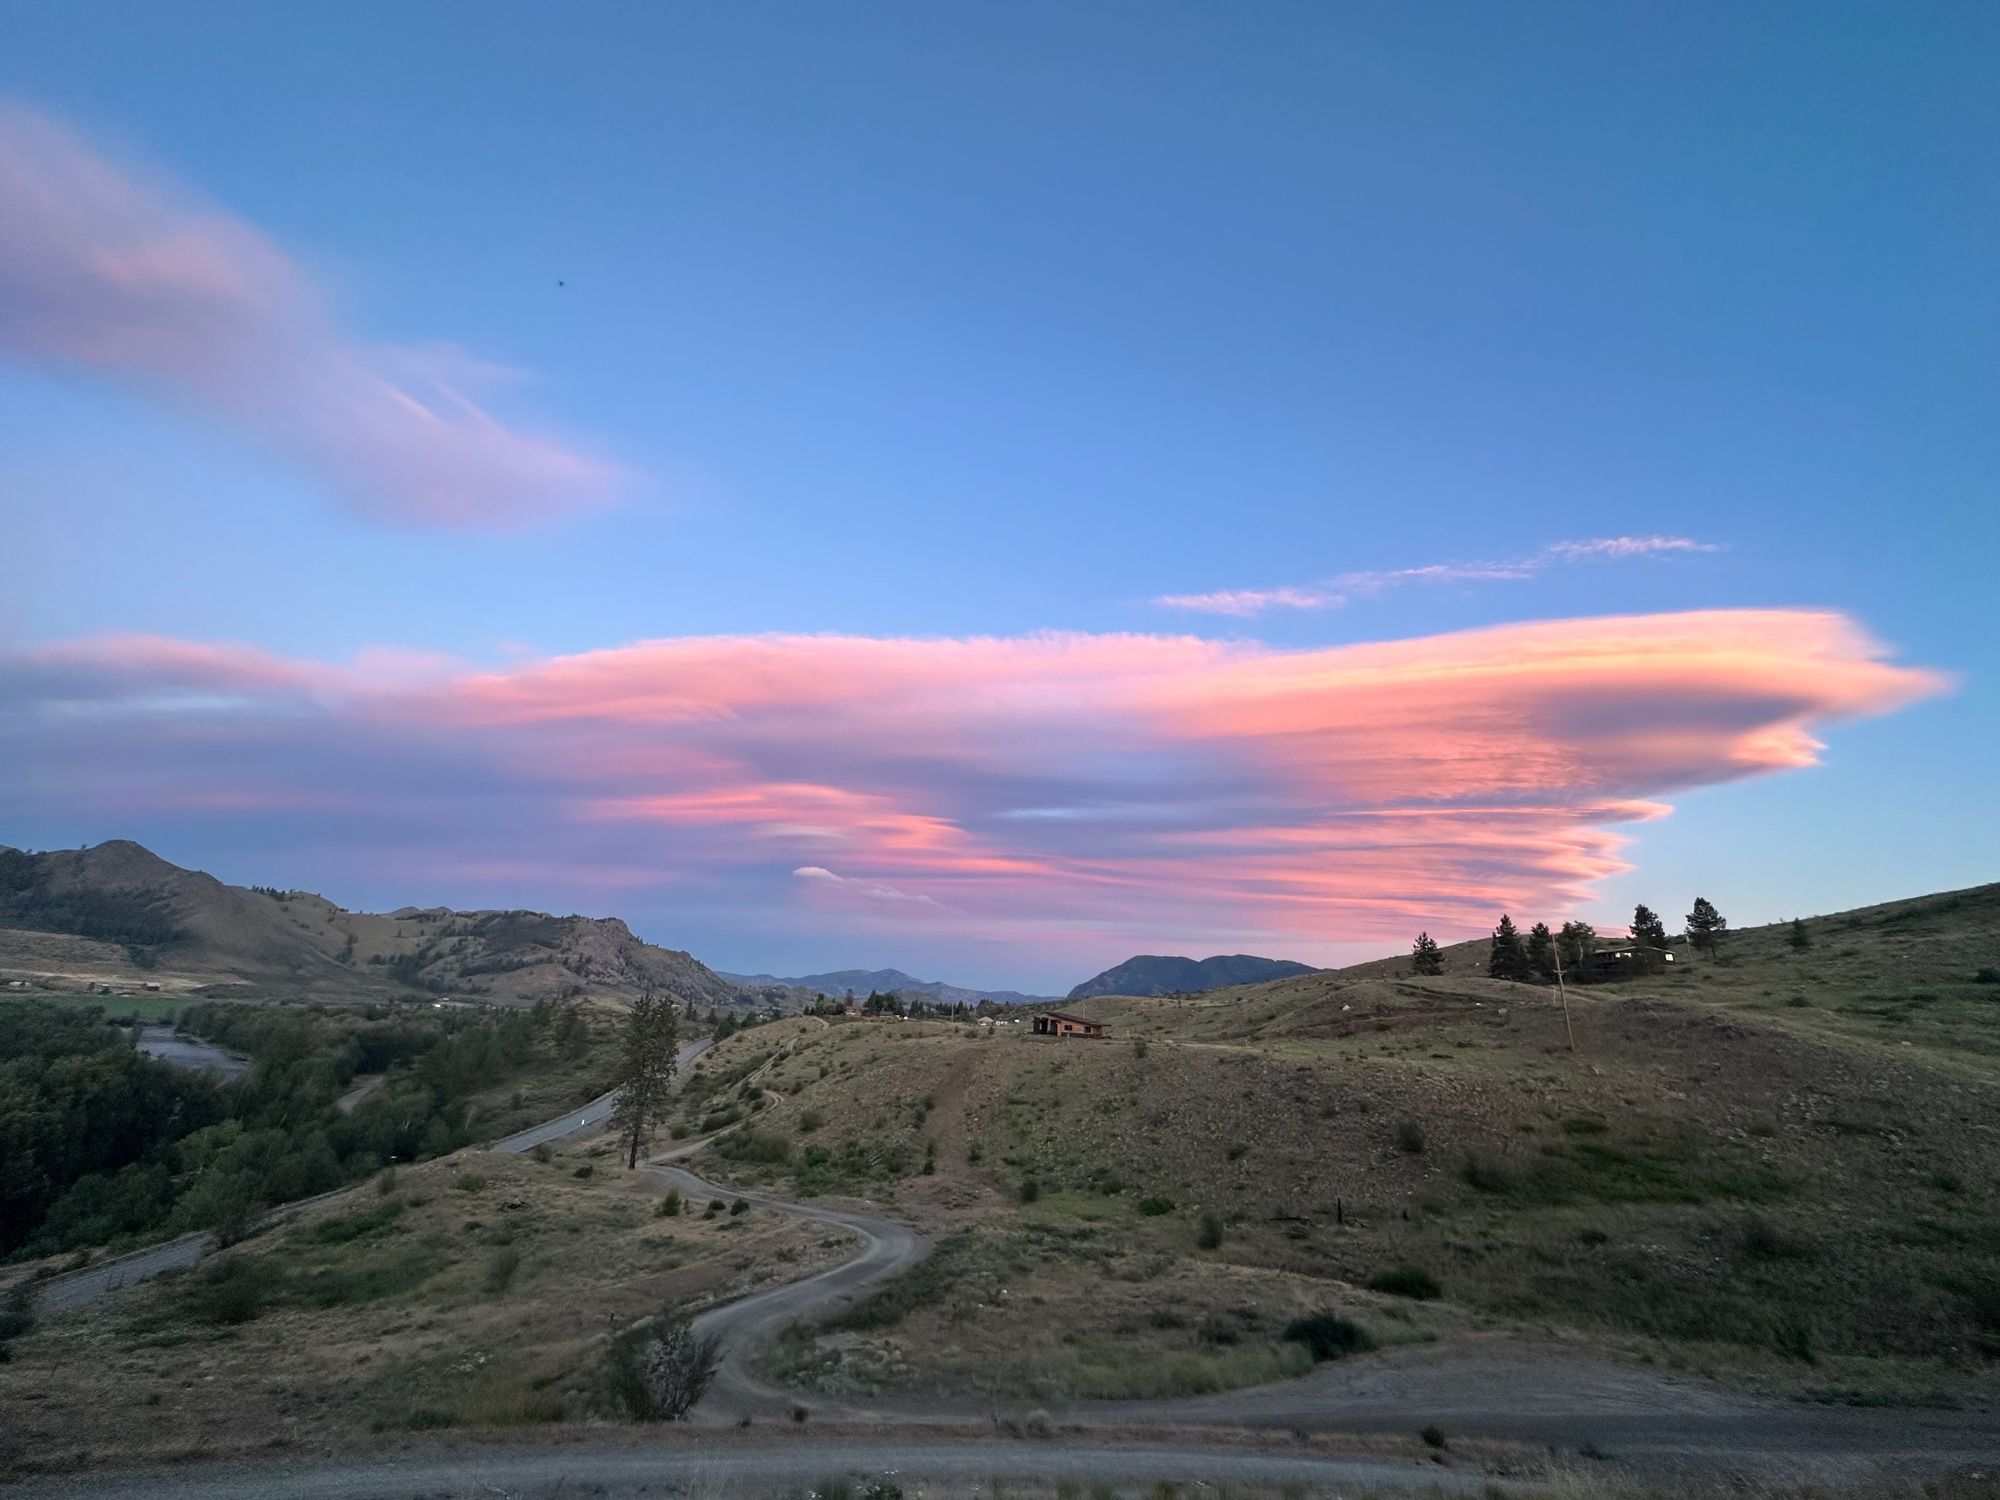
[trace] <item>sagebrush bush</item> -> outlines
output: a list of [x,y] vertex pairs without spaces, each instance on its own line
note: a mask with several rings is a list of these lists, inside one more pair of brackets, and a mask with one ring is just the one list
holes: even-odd
[[1441,1287],[1435,1278],[1423,1268],[1405,1265],[1382,1271],[1368,1281],[1367,1286],[1373,1291],[1419,1300],[1430,1300],[1441,1296]]
[[1172,1213],[1176,1206],[1174,1199],[1161,1195],[1153,1195],[1140,1200],[1138,1207],[1140,1214],[1147,1216],[1162,1216]]
[[1224,1225],[1221,1216],[1213,1211],[1203,1212],[1199,1220],[1196,1241],[1198,1248],[1206,1250],[1216,1249],[1222,1244],[1224,1236]]
[[501,1295],[509,1289],[519,1269],[521,1261],[520,1251],[516,1247],[508,1246],[497,1250],[488,1262],[485,1277],[485,1289],[491,1295]]
[[603,1383],[612,1405],[629,1417],[640,1422],[683,1419],[709,1387],[719,1359],[719,1340],[713,1336],[696,1336],[687,1318],[669,1310],[622,1331],[610,1343],[603,1370]]
[[185,1296],[188,1312],[199,1321],[228,1326],[252,1322],[264,1312],[274,1290],[274,1278],[260,1262],[242,1258],[230,1258],[213,1263],[196,1278]]
[[1394,1141],[1397,1149],[1406,1154],[1422,1154],[1426,1148],[1427,1142],[1426,1135],[1421,1125],[1413,1119],[1404,1119],[1395,1126]]
[[1461,1180],[1477,1191],[1499,1194],[1511,1191],[1515,1184],[1514,1176],[1508,1169],[1490,1158],[1473,1156],[1465,1159],[1459,1173]]
[[1375,1341],[1361,1326],[1350,1319],[1330,1312],[1319,1312],[1292,1320],[1283,1331],[1285,1340],[1303,1344],[1316,1362],[1323,1362],[1374,1349]]

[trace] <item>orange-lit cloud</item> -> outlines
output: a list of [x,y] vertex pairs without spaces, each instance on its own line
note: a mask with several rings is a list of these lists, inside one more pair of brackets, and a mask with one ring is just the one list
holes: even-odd
[[[1622,865],[1623,825],[1664,815],[1678,791],[1812,765],[1829,724],[1897,709],[1947,686],[1938,674],[1902,665],[1843,615],[1801,610],[1741,610],[1529,623],[1406,641],[1299,651],[1181,637],[1057,635],[963,641],[784,636],[681,638],[473,672],[431,659],[364,656],[342,666],[290,662],[246,649],[126,636],[0,656],[0,709],[30,770],[26,795],[121,807],[148,788],[227,813],[226,782],[250,761],[258,811],[293,777],[296,817],[312,837],[423,843],[467,868],[605,869],[604,885],[673,880],[677,891],[711,889],[791,923],[828,904],[842,922],[1099,944],[1113,953],[1172,936],[1183,948],[1262,937],[1284,946],[1479,930],[1501,909],[1557,916]],[[117,716],[145,721],[145,735],[105,732]]]

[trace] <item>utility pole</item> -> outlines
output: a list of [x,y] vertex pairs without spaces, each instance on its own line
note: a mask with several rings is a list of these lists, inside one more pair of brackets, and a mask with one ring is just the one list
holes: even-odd
[[1570,1012],[1567,1001],[1566,987],[1561,955],[1561,944],[1557,942],[1554,946],[1558,988],[1563,1014],[1568,1047],[1572,1053],[1576,1050]]

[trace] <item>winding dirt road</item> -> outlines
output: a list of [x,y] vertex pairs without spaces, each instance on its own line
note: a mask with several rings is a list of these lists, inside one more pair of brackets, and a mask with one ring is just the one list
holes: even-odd
[[[2000,1465],[2000,1423],[1991,1412],[1856,1411],[1757,1398],[1702,1381],[1500,1336],[1443,1349],[1409,1348],[1331,1364],[1282,1384],[1179,1400],[1045,1403],[1046,1420],[1065,1433],[1038,1443],[965,1438],[964,1428],[1027,1419],[1028,1405],[923,1397],[829,1400],[769,1386],[751,1368],[757,1346],[788,1323],[825,1314],[918,1264],[932,1248],[921,1232],[864,1208],[797,1203],[712,1182],[681,1163],[710,1143],[702,1139],[667,1152],[648,1167],[691,1199],[743,1197],[755,1208],[805,1219],[854,1236],[860,1250],[837,1266],[702,1312],[694,1327],[723,1341],[718,1375],[694,1416],[703,1429],[539,1447],[494,1447],[304,1462],[273,1461],[52,1479],[0,1489],[8,1500],[71,1500],[82,1495],[176,1500],[242,1500],[276,1494],[339,1500],[436,1494],[547,1494],[768,1493],[842,1473],[980,1485],[998,1474],[1019,1479],[1306,1486],[1317,1494],[1364,1488],[1480,1489],[1487,1481],[1479,1471],[1202,1444],[1199,1433],[1411,1433],[1434,1423],[1455,1439],[1491,1438],[1607,1461],[1628,1478],[1863,1486]],[[518,1152],[603,1123],[607,1099],[496,1144]],[[168,1260],[186,1252],[179,1241],[142,1253]],[[791,1420],[799,1407],[809,1408],[809,1428]],[[683,1065],[707,1044],[682,1049]],[[1133,1437],[1129,1446],[1096,1435]]]
[[1037,1410],[1058,1426],[1168,1433],[1240,1428],[1270,1433],[1413,1433],[1434,1423],[1453,1437],[1481,1437],[1577,1455],[1605,1454],[1648,1476],[1837,1483],[1893,1480],[2000,1463],[2000,1422],[1992,1413],[1853,1410],[1758,1397],[1694,1378],[1501,1336],[1438,1349],[1415,1347],[1324,1365],[1295,1381],[1189,1398],[1151,1401],[995,1402],[933,1397],[827,1399],[775,1387],[756,1377],[751,1360],[759,1343],[789,1323],[830,1312],[920,1262],[932,1246],[917,1230],[862,1209],[793,1203],[706,1180],[677,1162],[708,1144],[703,1140],[674,1150],[650,1168],[694,1199],[742,1197],[755,1207],[843,1229],[862,1242],[857,1256],[835,1267],[702,1313],[693,1325],[724,1342],[716,1379],[693,1416],[707,1425],[783,1419],[804,1406],[815,1423],[908,1428],[1024,1419]]

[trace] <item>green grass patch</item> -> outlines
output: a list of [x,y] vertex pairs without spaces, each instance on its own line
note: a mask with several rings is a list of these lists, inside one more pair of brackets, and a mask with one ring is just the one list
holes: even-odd
[[405,1206],[401,1200],[392,1200],[366,1212],[325,1220],[300,1232],[300,1238],[311,1244],[324,1245],[344,1244],[395,1230]]
[[160,995],[120,995],[57,993],[31,990],[26,992],[8,992],[4,999],[31,1000],[68,1009],[99,1009],[107,1021],[126,1021],[150,1023],[177,1021],[183,1010],[192,1002],[185,998]]

